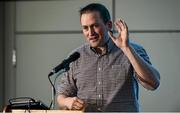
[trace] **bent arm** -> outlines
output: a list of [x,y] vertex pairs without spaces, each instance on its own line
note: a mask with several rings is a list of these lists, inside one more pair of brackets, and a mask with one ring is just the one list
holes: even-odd
[[128,31],[128,27],[124,20],[119,19],[121,20],[116,21],[115,24],[117,29],[119,33],[119,35],[117,37],[113,36],[112,32],[109,31],[108,33],[111,38],[116,45],[116,46],[120,48],[128,58],[132,65],[134,69],[137,74],[136,74],[138,79],[143,86],[148,89],[153,90],[157,88],[159,86],[160,82],[160,75],[158,71],[151,65],[146,62],[134,49],[129,42]]
[[136,73],[138,79],[142,85],[144,87],[150,90],[154,90],[157,89],[160,83],[160,75],[158,71],[150,64],[148,63],[140,56],[138,54],[130,44],[129,45],[129,46],[121,48],[124,53],[128,58],[132,65]]

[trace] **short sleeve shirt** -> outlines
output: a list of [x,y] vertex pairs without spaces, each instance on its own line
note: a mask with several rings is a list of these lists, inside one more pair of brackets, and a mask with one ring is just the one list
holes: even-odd
[[[110,40],[107,45],[108,49],[107,53],[103,55],[99,55],[94,51],[90,48],[89,44],[85,44],[75,50],[80,53],[80,58],[74,62],[70,66],[70,70],[62,75],[59,79],[57,85],[56,89],[58,94],[62,94],[71,97],[76,96],[84,101],[86,105],[85,111],[101,111],[110,112],[114,111],[121,112],[135,112],[139,111],[138,95],[138,80],[136,79],[134,70],[131,64],[125,54]],[[142,46],[134,43],[130,43],[135,50],[144,60],[146,62],[150,64],[149,58]]]

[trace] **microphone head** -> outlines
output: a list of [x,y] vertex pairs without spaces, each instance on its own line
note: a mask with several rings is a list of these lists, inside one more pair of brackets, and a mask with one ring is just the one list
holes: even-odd
[[[66,71],[69,67],[69,64],[74,61],[78,59],[80,57],[80,53],[78,52],[74,52],[74,53],[70,55],[67,59],[63,60],[60,64],[53,69],[52,73],[56,73],[62,69],[66,69]],[[51,75],[50,74],[50,76],[51,76]]]
[[72,62],[76,60],[80,57],[80,53],[79,52],[75,52],[69,56],[69,60]]

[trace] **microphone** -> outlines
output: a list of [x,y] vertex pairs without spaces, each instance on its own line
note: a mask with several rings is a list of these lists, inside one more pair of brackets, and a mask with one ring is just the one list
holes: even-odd
[[54,68],[52,72],[55,73],[59,72],[61,69],[65,69],[68,70],[69,68],[69,64],[74,61],[78,59],[80,57],[80,53],[79,52],[75,52],[72,54],[67,58],[62,61],[62,63],[61,63],[57,66]]

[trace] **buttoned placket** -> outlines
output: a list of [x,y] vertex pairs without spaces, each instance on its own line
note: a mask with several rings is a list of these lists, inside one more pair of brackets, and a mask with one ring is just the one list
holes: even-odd
[[102,85],[103,75],[103,60],[102,56],[100,56],[98,57],[97,70],[97,100],[96,98],[97,102],[96,100],[97,104],[97,110],[100,111],[101,111],[103,103],[103,85],[102,87],[103,83]]

